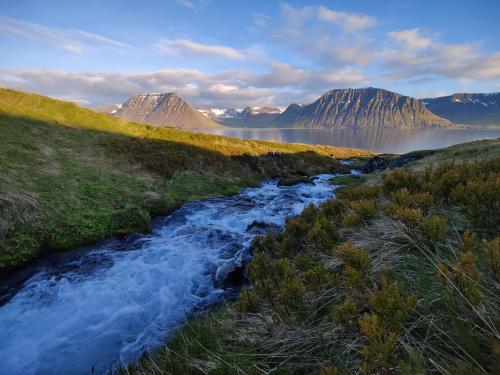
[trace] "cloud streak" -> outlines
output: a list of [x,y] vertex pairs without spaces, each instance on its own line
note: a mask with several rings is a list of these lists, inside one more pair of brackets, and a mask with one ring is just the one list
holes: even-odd
[[198,43],[188,39],[171,39],[163,38],[155,44],[154,48],[157,53],[165,55],[189,55],[212,56],[240,60],[245,58],[244,54],[233,48],[226,46],[219,45]]
[[81,53],[103,48],[103,49],[112,50],[116,52],[130,52],[138,49],[128,44],[121,42],[96,34],[80,30],[67,29],[50,27],[35,23],[18,20],[11,18],[0,16],[0,32],[14,35],[34,41],[43,44],[50,45],[71,53]]
[[317,9],[317,19],[322,22],[332,23],[339,25],[347,30],[358,31],[366,29],[375,26],[376,22],[376,18],[368,15],[335,11],[327,8],[324,6],[319,6]]

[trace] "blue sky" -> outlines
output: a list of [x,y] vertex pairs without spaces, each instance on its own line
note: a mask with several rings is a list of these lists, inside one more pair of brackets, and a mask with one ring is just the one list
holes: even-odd
[[459,92],[500,92],[500,37],[498,21],[500,1],[435,0],[431,1],[269,1],[175,0],[119,1],[91,0],[55,1],[17,0],[0,2],[0,85],[74,101],[87,105],[122,102],[135,93],[176,91],[198,106],[233,107],[268,105],[285,106],[292,102],[309,103],[331,88],[375,86],[417,97],[437,96]]

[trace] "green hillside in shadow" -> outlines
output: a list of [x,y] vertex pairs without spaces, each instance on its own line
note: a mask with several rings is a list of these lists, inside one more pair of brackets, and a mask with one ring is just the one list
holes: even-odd
[[219,136],[182,131],[171,128],[157,128],[126,121],[79,107],[75,104],[7,89],[0,89],[0,273],[4,273],[29,261],[44,251],[63,250],[94,242],[107,236],[150,231],[152,216],[165,214],[186,201],[215,195],[236,193],[240,187],[256,185],[263,178],[279,176],[343,170],[337,158],[368,155],[368,152],[352,149],[240,140]]

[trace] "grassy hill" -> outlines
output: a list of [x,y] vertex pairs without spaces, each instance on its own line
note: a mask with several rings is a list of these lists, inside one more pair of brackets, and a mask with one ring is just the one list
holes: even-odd
[[500,139],[459,145],[436,151],[421,152],[425,157],[398,170],[379,172],[371,176],[337,177],[332,183],[344,185],[335,198],[318,207],[310,206],[300,216],[287,220],[284,233],[273,233],[255,240],[253,260],[247,270],[253,288],[241,291],[240,300],[204,317],[192,320],[175,334],[167,345],[123,373],[142,374],[300,374],[340,375],[347,374],[436,374],[467,375],[500,374],[500,214]]
[[94,242],[110,235],[149,230],[152,216],[166,213],[186,200],[197,199],[211,195],[235,193],[240,187],[256,184],[260,179],[271,176],[299,174],[342,169],[336,158],[367,155],[363,150],[238,140],[225,137],[141,125],[84,109],[72,103],[0,88],[0,274],[25,263],[44,251],[63,250]]

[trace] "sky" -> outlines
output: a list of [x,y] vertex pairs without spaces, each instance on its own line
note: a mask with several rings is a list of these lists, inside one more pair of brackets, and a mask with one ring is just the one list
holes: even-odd
[[144,0],[139,1],[113,0],[0,0],[0,86],[39,93],[89,106],[110,103],[122,103],[130,96],[138,93],[175,91],[195,105],[219,108],[254,106],[286,106],[293,102],[308,104],[330,89],[373,86],[420,98],[447,95],[457,92],[500,92],[500,0],[432,0],[366,1],[358,0],[302,1]]

